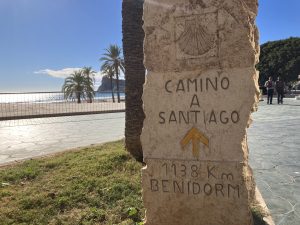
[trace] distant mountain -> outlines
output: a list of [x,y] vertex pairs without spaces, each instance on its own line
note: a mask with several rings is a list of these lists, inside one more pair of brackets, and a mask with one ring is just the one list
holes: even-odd
[[[100,87],[99,87],[97,91],[99,92],[110,91],[111,91],[111,87],[110,78],[106,77],[105,75],[102,79],[102,83]],[[121,92],[125,92],[125,80],[119,80],[119,91]],[[116,79],[113,79],[113,90],[116,91],[117,89]]]
[[268,42],[262,45],[261,46],[261,50],[260,61],[256,68],[260,71],[260,77],[259,81],[261,85],[267,80],[270,75],[276,80],[278,76],[282,77],[285,82],[292,82],[297,80],[300,73],[300,38],[293,37],[288,39],[276,41]]

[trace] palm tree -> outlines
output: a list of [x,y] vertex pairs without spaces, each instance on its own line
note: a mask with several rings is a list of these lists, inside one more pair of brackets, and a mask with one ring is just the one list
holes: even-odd
[[[96,72],[92,70],[92,67],[84,67],[82,70],[83,75],[89,80],[87,81],[93,81],[91,82],[95,83],[95,74]],[[89,101],[87,102],[92,103],[92,100],[94,96],[94,91],[93,89],[91,90],[87,90],[87,96],[89,100]],[[93,85],[88,85],[88,87],[93,87]]]
[[101,70],[104,75],[105,76],[109,78],[110,80],[110,84],[111,88],[112,96],[113,103],[115,103],[114,90],[113,90],[114,88],[113,83],[114,73],[115,75],[113,68],[109,66],[103,65],[101,68]]
[[120,98],[119,83],[119,79],[120,71],[123,71],[124,73],[124,61],[121,55],[122,53],[122,51],[120,47],[116,45],[110,45],[109,48],[105,49],[106,52],[103,55],[99,60],[103,62],[102,66],[103,68],[107,68],[110,67],[114,72],[116,76],[117,89],[118,103],[120,103]]
[[143,161],[143,154],[140,137],[142,131],[144,118],[145,118],[142,105],[143,105],[142,99],[143,89],[143,85],[145,81],[145,69],[143,63],[144,56],[143,49],[144,32],[142,27],[143,23],[142,17],[143,15],[143,6],[144,0],[123,0],[122,8],[123,24],[122,22],[123,34],[123,45],[125,64],[125,77],[126,81],[125,86],[125,94],[126,98],[125,102],[126,106],[125,131],[125,139],[126,149],[139,161]]
[[62,90],[66,99],[71,97],[75,95],[78,103],[81,103],[81,99],[82,97],[85,98],[85,93],[92,93],[92,97],[94,95],[93,86],[93,82],[92,78],[88,77],[87,77],[84,75],[82,70],[77,70],[79,71],[73,71],[75,72],[65,79],[64,86],[63,84]]

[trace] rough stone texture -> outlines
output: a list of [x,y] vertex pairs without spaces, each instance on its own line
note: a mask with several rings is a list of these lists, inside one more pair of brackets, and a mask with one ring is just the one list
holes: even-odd
[[146,0],[144,6],[144,23],[145,39],[144,48],[147,77],[143,98],[146,117],[142,137],[144,160],[147,165],[143,170],[143,197],[146,210],[146,225],[153,225],[222,225],[249,225],[253,223],[249,207],[250,201],[254,198],[255,188],[251,170],[248,165],[248,151],[246,129],[249,124],[251,112],[255,109],[258,98],[257,73],[254,66],[257,62],[259,53],[257,28],[254,23],[257,12],[257,0],[222,0],[218,1],[204,0]]
[[263,215],[263,219],[266,224],[267,225],[275,225],[275,224],[272,217],[271,216],[270,212],[258,188],[256,188],[255,191],[255,199],[254,204],[256,204],[255,206],[261,207],[260,208],[261,210]]
[[[253,67],[258,57],[259,46],[257,42],[257,31],[254,22],[257,11],[257,0],[250,0],[246,1],[238,0],[208,0],[204,1],[190,0],[166,0],[162,1],[154,0],[146,1],[144,8],[144,18],[145,24],[144,28],[146,35],[146,41],[144,50],[145,56],[145,63],[147,70],[152,72],[183,71],[195,70],[202,71],[218,67],[222,68]],[[180,45],[192,45],[192,39],[183,40],[179,40],[182,34],[189,25],[194,26],[194,24],[200,25],[205,31],[207,35],[202,36],[203,40],[202,51],[209,49],[205,54],[197,55],[190,55],[180,50]],[[201,7],[202,3],[206,7]]]
[[[147,170],[144,170],[143,176],[144,194],[144,203],[147,208],[147,224],[176,224],[180,225],[197,224],[250,224],[251,219],[248,210],[238,210],[248,208],[248,201],[243,201],[240,199],[247,199],[248,195],[242,176],[245,168],[243,164],[232,162],[225,163],[208,161],[203,161],[161,160],[147,160]],[[239,214],[233,214],[233,210]],[[235,218],[228,215],[235,215]],[[246,220],[248,222],[241,222]]]

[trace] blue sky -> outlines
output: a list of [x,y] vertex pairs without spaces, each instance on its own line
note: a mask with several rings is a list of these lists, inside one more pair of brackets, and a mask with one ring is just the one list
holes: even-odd
[[[122,45],[121,18],[121,0],[0,0],[0,92],[43,91],[55,91],[60,90],[64,80],[61,78],[73,68],[80,68],[84,66],[91,66],[99,72],[99,59],[105,48],[110,44]],[[260,31],[260,43],[291,37],[300,37],[300,0],[260,0],[260,9],[257,21]]]

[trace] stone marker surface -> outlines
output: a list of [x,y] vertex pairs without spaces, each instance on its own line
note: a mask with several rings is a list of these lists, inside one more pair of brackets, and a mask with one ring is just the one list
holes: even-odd
[[258,4],[256,0],[145,0],[144,9],[144,20],[145,42],[144,47],[147,76],[143,98],[146,117],[142,137],[144,160],[147,165],[143,170],[143,199],[146,210],[146,225],[248,225],[253,224],[249,205],[254,193],[254,183],[251,170],[248,164],[248,151],[246,129],[250,123],[250,114],[255,109],[259,94],[257,81],[258,74],[255,68],[259,56],[258,33],[255,24]]

